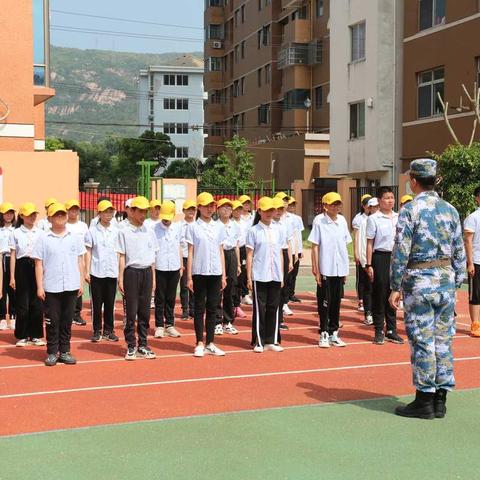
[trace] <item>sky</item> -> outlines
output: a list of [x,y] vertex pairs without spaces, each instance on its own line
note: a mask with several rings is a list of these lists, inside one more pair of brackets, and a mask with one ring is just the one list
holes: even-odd
[[[190,52],[203,50],[203,18],[204,0],[122,0],[54,0],[50,0],[51,20],[51,45],[87,49],[98,49],[145,53]],[[80,14],[130,20],[130,22],[125,21],[66,14],[58,11]],[[104,33],[93,31],[98,29]],[[150,22],[155,24],[142,23],[140,22]],[[154,36],[149,38],[144,35]]]

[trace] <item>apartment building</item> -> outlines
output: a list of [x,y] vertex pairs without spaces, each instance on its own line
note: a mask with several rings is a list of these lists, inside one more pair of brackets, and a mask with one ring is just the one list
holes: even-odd
[[1,67],[0,84],[0,201],[7,200],[16,204],[26,201],[34,201],[41,205],[45,198],[55,196],[61,199],[74,198],[78,193],[78,156],[70,151],[45,152],[45,121],[44,106],[46,101],[55,95],[55,91],[50,87],[49,74],[49,0],[3,0],[0,21],[0,63]]
[[[437,96],[438,92],[450,103],[449,114],[452,127],[462,143],[469,143],[473,129],[474,114],[461,85],[464,84],[472,96],[475,82],[478,88],[480,84],[480,2],[476,0],[449,1],[445,0],[405,0],[404,55],[403,95],[404,99],[403,112],[403,140],[402,171],[406,171],[411,160],[422,156],[431,151],[440,153],[453,141],[444,122],[441,105]],[[475,139],[480,140],[480,134],[478,130]]]
[[196,158],[203,161],[204,157],[204,96],[203,75],[204,71],[203,62],[197,61],[198,66],[151,66],[147,69],[140,71],[138,84],[139,96],[139,124],[142,125],[139,134],[148,129],[167,134],[175,146],[175,154],[169,161],[176,159]]

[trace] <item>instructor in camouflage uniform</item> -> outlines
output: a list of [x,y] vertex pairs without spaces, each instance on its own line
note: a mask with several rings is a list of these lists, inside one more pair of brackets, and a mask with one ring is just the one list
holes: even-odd
[[446,395],[454,386],[452,342],[455,331],[455,289],[461,286],[466,276],[466,259],[459,216],[455,208],[440,198],[434,190],[437,164],[431,158],[412,161],[410,170],[411,188],[416,195],[415,199],[403,207],[400,213],[391,265],[391,289],[390,304],[398,310],[401,289],[404,296],[405,328],[411,347],[411,359],[416,397],[412,403],[396,408],[396,415],[426,419],[443,418],[446,412]]

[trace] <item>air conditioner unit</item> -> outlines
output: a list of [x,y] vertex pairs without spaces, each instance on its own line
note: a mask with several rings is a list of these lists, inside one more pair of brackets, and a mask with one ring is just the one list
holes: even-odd
[[152,98],[154,97],[154,92],[153,90],[149,90],[148,95],[151,99]]
[[222,42],[220,41],[213,41],[212,45],[214,49],[221,49],[222,47]]

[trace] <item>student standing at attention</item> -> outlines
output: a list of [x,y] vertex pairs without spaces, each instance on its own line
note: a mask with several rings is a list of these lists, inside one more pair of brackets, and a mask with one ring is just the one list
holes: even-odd
[[174,311],[177,288],[183,269],[181,242],[182,229],[180,223],[172,223],[176,213],[176,207],[174,203],[170,201],[165,201],[160,209],[159,216],[159,222],[154,226],[153,230],[157,239],[158,247],[155,264],[156,285],[155,294],[155,338],[162,338],[166,336],[173,337],[180,337],[180,333],[175,328],[175,318]]
[[294,237],[292,241],[292,257],[293,269],[290,275],[289,296],[289,301],[296,303],[301,303],[301,301],[295,294],[297,277],[299,272],[300,262],[303,257],[303,241],[302,232],[305,230],[302,217],[296,214],[296,201],[294,197],[289,197],[286,216],[289,217],[293,227],[294,233]]
[[320,320],[320,336],[319,347],[326,348],[333,346],[342,347],[347,346],[338,335],[342,289],[349,272],[349,262],[347,246],[352,241],[345,218],[339,214],[342,206],[341,196],[335,192],[325,194],[322,200],[326,214],[315,224],[309,238],[315,252],[316,263],[314,267],[315,277],[317,284],[317,301]]
[[[156,237],[151,229],[147,228],[144,224],[149,208],[149,202],[145,197],[139,196],[132,200],[130,209],[129,224],[119,231],[116,250],[119,255],[119,271],[118,284],[120,292],[124,295],[126,304],[126,322],[124,332],[125,338],[128,348],[124,359],[130,361],[139,358],[154,359],[157,355],[148,347],[147,339],[149,324],[151,297],[155,290],[155,257],[158,249]],[[135,330],[136,323],[138,335],[138,351]]]
[[[114,307],[118,274],[118,259],[115,249],[118,232],[117,227],[113,225],[112,221],[115,211],[111,201],[103,200],[97,205],[98,221],[89,230],[85,236],[85,243],[87,251],[85,261],[85,280],[90,284],[93,315],[93,334],[91,338],[91,342],[99,342],[103,339],[108,341],[115,342],[119,340],[114,331]],[[102,308],[103,310],[103,323],[102,320]]]
[[[254,219],[254,215],[252,212],[252,202],[251,198],[247,195],[241,195],[238,200],[242,204],[243,208],[241,215],[241,220],[246,232],[252,226]],[[252,305],[252,299],[248,291],[246,284],[246,274],[245,277],[245,281],[242,287],[242,294],[241,303],[245,305]],[[245,264],[246,262],[246,250],[245,252]]]
[[17,340],[16,347],[22,347],[27,345],[44,346],[43,335],[43,310],[41,301],[37,296],[37,285],[35,275],[35,262],[32,255],[34,245],[41,232],[35,225],[38,213],[34,203],[24,203],[19,210],[19,217],[16,228],[10,236],[10,248],[11,252],[10,263],[10,287],[16,291],[16,317],[15,336]]
[[182,210],[185,218],[180,222],[181,228],[181,241],[183,260],[183,268],[180,283],[180,297],[182,308],[182,320],[188,320],[189,317],[194,319],[194,294],[188,289],[187,282],[187,272],[188,250],[188,244],[185,239],[187,227],[195,221],[196,209],[196,202],[193,200],[186,200],[183,204]]
[[44,301],[47,345],[47,357],[45,361],[45,366],[54,366],[59,362],[70,365],[76,364],[76,360],[70,352],[71,328],[76,299],[82,295],[83,290],[85,248],[83,239],[66,230],[67,212],[65,206],[59,203],[55,203],[48,208],[48,220],[52,226],[50,230],[39,236],[33,248],[32,256],[35,260],[35,269],[38,297]]
[[156,199],[154,199],[150,201],[150,205],[149,218],[146,219],[144,224],[149,228],[154,228],[156,224],[160,222],[159,214],[160,216],[161,201]]
[[[369,280],[373,283],[372,294],[372,313],[375,332],[374,343],[381,346],[385,340],[398,344],[403,344],[404,340],[397,334],[396,312],[389,303],[390,290],[390,266],[391,256],[394,244],[398,214],[392,210],[396,201],[391,187],[380,187],[377,192],[380,208],[376,213],[368,217],[366,233],[367,241],[367,263],[365,267]],[[386,334],[383,333],[386,323]]]
[[37,228],[41,230],[46,231],[50,230],[51,226],[51,225],[48,219],[48,209],[52,204],[57,203],[58,203],[57,199],[53,197],[51,197],[44,201],[45,213],[45,217],[39,220],[37,224]]
[[[8,312],[9,318],[10,328],[15,329],[16,308],[15,305],[15,292],[10,285],[10,251],[8,248],[3,254],[3,262],[2,266],[3,276],[3,282],[2,296],[0,300],[0,329],[7,329],[6,316]],[[4,243],[9,244],[11,235],[14,230],[16,225],[15,210],[13,205],[9,202],[5,202],[0,205],[0,233],[4,238]]]
[[242,221],[241,217],[243,210],[243,206],[239,200],[234,200],[232,203],[232,220],[239,228],[239,247],[240,269],[240,274],[237,278],[236,287],[235,287],[233,296],[234,302],[234,316],[240,318],[246,318],[246,314],[241,307],[241,299],[248,294],[248,290],[246,286],[246,235],[248,230],[251,226]]
[[[225,229],[212,219],[216,204],[213,197],[210,193],[204,192],[197,196],[197,206],[198,210],[196,222],[189,225],[186,235],[186,240],[189,246],[189,252],[187,268],[188,274],[188,287],[194,294],[194,322],[196,337],[196,346],[194,350],[194,357],[202,357],[206,354],[220,356],[224,356],[225,352],[214,344],[214,337],[217,309],[221,299],[222,290],[226,287],[226,279],[223,246],[225,238]],[[204,345],[204,316],[205,318],[206,340]]]
[[283,264],[284,258],[282,250],[286,243],[286,238],[284,230],[277,227],[273,222],[275,207],[273,200],[268,197],[262,197],[257,204],[258,209],[253,226],[249,229],[246,240],[247,256],[247,283],[249,290],[253,292],[254,305],[252,323],[252,345],[255,353],[263,353],[265,349],[277,352],[282,352],[279,326],[280,322],[281,294],[284,278],[284,268]]

